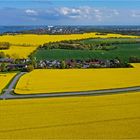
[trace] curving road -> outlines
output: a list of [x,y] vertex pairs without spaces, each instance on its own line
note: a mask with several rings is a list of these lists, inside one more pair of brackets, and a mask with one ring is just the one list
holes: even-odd
[[47,98],[52,97],[59,97],[72,96],[76,96],[91,95],[98,96],[103,95],[116,94],[132,92],[140,91],[140,86],[137,86],[122,88],[107,89],[101,90],[86,91],[76,92],[66,92],[56,93],[52,93],[36,94],[30,94],[26,95],[22,94],[23,95],[14,94],[14,88],[21,76],[22,76],[27,73],[26,72],[22,72],[18,74],[17,74],[12,81],[8,87],[4,92],[1,96],[0,94],[0,99],[16,99],[33,98],[42,98],[49,97]]
[[13,79],[9,85],[7,89],[4,89],[4,92],[1,96],[0,94],[0,99],[8,99],[14,96],[14,94],[12,94],[17,83],[21,76],[24,76],[22,75],[26,74],[26,72],[22,72],[18,74],[17,74]]

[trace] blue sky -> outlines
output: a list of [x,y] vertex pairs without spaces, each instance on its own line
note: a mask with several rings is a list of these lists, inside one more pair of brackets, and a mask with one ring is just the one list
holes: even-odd
[[140,1],[138,0],[0,0],[0,25],[139,25],[140,23]]

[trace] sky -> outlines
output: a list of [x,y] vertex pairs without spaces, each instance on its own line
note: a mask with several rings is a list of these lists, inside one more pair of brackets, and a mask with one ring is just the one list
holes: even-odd
[[140,25],[140,0],[0,0],[0,25],[53,25]]

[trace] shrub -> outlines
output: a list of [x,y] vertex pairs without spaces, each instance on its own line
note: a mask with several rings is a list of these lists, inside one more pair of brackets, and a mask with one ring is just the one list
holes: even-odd
[[65,69],[66,68],[66,64],[65,61],[62,61],[60,67],[61,69]]
[[4,52],[0,52],[0,58],[5,58],[6,56]]
[[0,42],[0,50],[3,50],[11,48],[10,47],[10,43],[6,42]]
[[26,70],[28,71],[26,72],[30,72],[34,70],[34,66],[32,65],[28,65]]

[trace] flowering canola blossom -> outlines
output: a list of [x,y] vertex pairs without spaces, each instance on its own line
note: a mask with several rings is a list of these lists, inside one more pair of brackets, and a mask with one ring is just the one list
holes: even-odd
[[112,95],[100,96],[95,96],[73,97],[56,98],[34,99],[10,100],[0,101],[0,139],[139,139],[140,137],[140,102],[140,92],[133,93]]
[[53,42],[65,40],[74,40],[78,39],[95,38],[113,38],[111,37],[120,38],[140,38],[137,36],[132,36],[116,34],[112,34],[102,35],[94,33],[83,33],[85,34],[80,34],[62,35],[40,35],[30,34],[12,35],[6,35],[0,36],[0,42],[8,42],[12,45],[11,46],[9,50],[2,50],[0,51],[4,52],[14,58],[26,58],[33,52],[39,47],[37,46],[44,44],[44,43]]
[[64,92],[85,91],[93,90],[108,89],[115,88],[119,88],[135,86],[140,86],[140,73],[139,68],[140,70],[140,64],[133,64],[135,68],[117,68],[97,69],[63,69],[65,70],[57,69],[38,69],[26,74],[22,77],[20,79],[16,87],[15,92],[18,94],[33,94],[43,93]]
[[0,94],[2,91],[10,81],[16,74],[17,73],[5,73],[7,74],[3,73],[0,73]]

